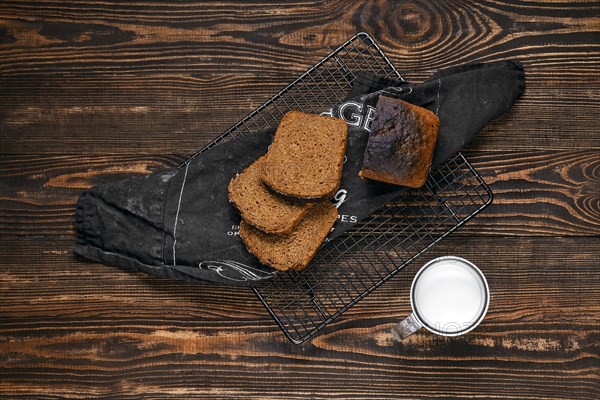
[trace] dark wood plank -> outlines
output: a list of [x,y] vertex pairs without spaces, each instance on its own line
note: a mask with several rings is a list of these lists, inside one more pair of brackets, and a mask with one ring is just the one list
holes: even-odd
[[[12,317],[43,318],[122,318],[133,315],[137,318],[184,320],[189,317],[208,319],[221,319],[234,316],[239,319],[253,319],[265,313],[257,303],[253,293],[246,287],[214,285],[210,283],[194,284],[172,280],[164,280],[112,266],[90,262],[75,256],[72,251],[73,238],[69,236],[5,238],[0,239],[4,256],[2,260],[3,315]],[[410,281],[406,276],[411,276],[424,260],[446,254],[454,254],[470,258],[487,273],[495,271],[506,279],[516,292],[525,294],[521,300],[523,307],[535,309],[541,314],[548,304],[540,303],[532,293],[540,289],[535,282],[548,286],[558,284],[556,288],[544,294],[544,298],[555,306],[559,303],[582,312],[594,312],[600,304],[594,304],[596,298],[576,294],[577,289],[594,295],[599,289],[595,263],[599,261],[598,237],[584,238],[493,238],[482,236],[465,237],[451,236],[439,244],[419,261],[402,272],[396,284],[386,284],[361,303],[362,311],[356,308],[349,311],[364,316],[385,308],[385,299],[394,296],[393,292],[400,289],[407,296]],[[160,315],[145,312],[156,308],[162,308]],[[104,310],[101,314],[86,313],[86,309]],[[572,245],[577,246],[577,252],[564,252]],[[514,245],[515,251],[504,251]]]
[[[596,270],[600,261],[599,238],[450,238],[361,302],[311,341],[297,347],[287,341],[248,288],[226,288],[205,284],[198,285],[162,280],[72,258],[70,237],[1,239],[3,252],[1,284],[3,295],[0,330],[0,365],[3,395],[52,397],[71,396],[95,398],[115,395],[120,398],[177,397],[225,398],[247,397],[328,398],[431,398],[442,393],[450,398],[468,397],[531,399],[564,398],[593,399],[599,394],[600,280]],[[421,331],[402,344],[394,343],[388,329],[409,312],[408,291],[413,274],[426,259],[445,254],[457,254],[475,262],[486,274],[492,293],[489,314],[477,330],[459,338],[443,338]]]
[[[495,194],[495,201],[484,212],[456,233],[462,235],[480,234],[499,235],[557,235],[585,236],[600,234],[600,156],[597,150],[579,151],[531,151],[470,152],[466,154]],[[179,164],[184,158],[179,156],[162,156],[113,155],[107,156],[7,156],[0,159],[0,233],[26,235],[72,234],[76,199],[83,189],[94,185],[138,176]]]
[[243,2],[180,4],[107,4],[90,1],[59,3],[26,3],[6,1],[0,5],[0,129],[3,154],[26,154],[31,147],[44,154],[82,153],[93,154],[137,152],[191,154],[292,81],[299,74],[359,30],[369,32],[409,80],[420,81],[439,68],[470,62],[515,58],[523,62],[527,70],[527,93],[508,114],[493,122],[474,143],[475,148],[515,149],[540,147],[560,149],[600,148],[599,136],[589,129],[598,113],[600,85],[597,72],[600,62],[598,47],[600,9],[590,2],[540,4],[531,0],[515,6],[491,1],[477,3],[421,2],[374,2],[343,5],[336,2],[247,4]]
[[[0,398],[207,398],[366,399],[379,398],[600,399],[600,137],[596,129],[600,106],[600,5],[591,1],[398,1],[140,2],[77,0],[69,2],[7,0],[0,2],[0,303]],[[489,208],[333,322],[311,341],[299,346],[289,343],[249,288],[163,280],[76,258],[72,253],[74,204],[80,191],[93,185],[138,176],[174,166],[262,103],[359,30],[369,32],[407,80],[419,82],[440,68],[464,63],[516,58],[526,66],[527,91],[509,112],[486,125],[465,153],[495,192],[495,201]],[[401,345],[392,341],[389,329],[409,312],[408,291],[414,272],[428,259],[451,253],[474,261],[486,274],[493,294],[489,313],[477,330],[458,338],[442,338],[420,331]]]
[[[465,153],[494,193],[494,202],[473,221],[473,227],[478,234],[501,235],[599,235],[600,226],[600,153],[596,150],[571,152],[564,151],[531,150],[531,151],[496,152],[476,151]],[[573,215],[579,215],[575,220],[571,219]],[[504,220],[509,226],[504,226]]]

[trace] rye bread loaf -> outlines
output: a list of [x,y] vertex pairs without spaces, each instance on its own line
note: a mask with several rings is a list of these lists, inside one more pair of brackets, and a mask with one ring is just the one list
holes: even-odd
[[398,185],[414,188],[422,187],[427,179],[436,142],[439,125],[439,119],[433,112],[398,99],[380,95],[376,109],[364,156],[362,168],[359,172],[359,176]]
[[293,270],[300,271],[307,267],[336,221],[338,215],[336,207],[328,200],[324,200],[311,207],[307,214],[293,230],[288,235],[279,235],[269,234],[255,228],[242,220],[240,224],[240,235],[248,250],[257,257],[260,262],[278,270]]
[[306,199],[323,199],[333,196],[339,187],[347,140],[347,125],[342,119],[294,111],[290,111],[284,115],[279,125],[262,170],[261,177],[264,182],[275,191],[284,195]]
[[257,160],[230,181],[228,188],[229,199],[239,211],[242,217],[246,222],[267,233],[282,234],[290,232],[307,212],[313,203],[293,201],[273,192],[263,185],[260,174],[265,159],[265,155]]

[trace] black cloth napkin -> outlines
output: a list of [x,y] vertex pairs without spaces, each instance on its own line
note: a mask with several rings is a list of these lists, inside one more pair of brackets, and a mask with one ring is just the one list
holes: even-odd
[[[227,141],[188,160],[181,166],[139,178],[94,187],[83,192],[77,202],[75,253],[92,260],[143,271],[155,276],[192,281],[200,280],[231,284],[251,284],[273,277],[276,271],[262,264],[247,251],[239,236],[240,215],[228,200],[227,185],[233,177],[266,152],[274,134],[274,129]],[[523,67],[515,60],[489,63],[472,64],[440,70],[420,85],[382,77],[366,72],[358,75],[346,100],[324,113],[345,119],[349,126],[347,151],[340,188],[332,200],[336,204],[340,216],[327,240],[331,241],[388,201],[399,195],[404,188],[358,177],[377,101],[380,95],[395,97],[426,108],[436,113],[440,119],[440,127],[432,164],[434,168],[453,156],[489,121],[507,110],[522,93],[525,85]]]

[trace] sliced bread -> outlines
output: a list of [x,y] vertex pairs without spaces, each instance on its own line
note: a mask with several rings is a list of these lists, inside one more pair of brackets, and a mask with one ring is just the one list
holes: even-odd
[[290,233],[314,203],[298,202],[293,201],[273,192],[263,185],[260,174],[265,159],[264,155],[231,180],[228,187],[229,199],[239,211],[242,217],[246,222],[267,233],[281,234]]
[[359,172],[359,176],[402,186],[417,188],[425,184],[428,174],[436,142],[439,125],[439,119],[433,112],[401,100],[385,96],[381,96],[378,101],[364,156],[362,168]]
[[260,262],[278,270],[293,270],[300,271],[307,267],[336,221],[338,214],[334,205],[328,200],[324,200],[311,207],[307,214],[293,230],[289,235],[278,235],[268,234],[251,226],[242,220],[240,224],[240,235],[248,250],[257,257]]
[[262,180],[275,191],[284,195],[306,199],[323,199],[333,196],[339,187],[347,141],[347,124],[341,119],[294,111],[284,115],[278,127],[273,141],[267,154],[261,174]]

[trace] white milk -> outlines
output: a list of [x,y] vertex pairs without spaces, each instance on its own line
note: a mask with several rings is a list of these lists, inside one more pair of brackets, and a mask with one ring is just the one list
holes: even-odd
[[430,328],[443,334],[451,334],[460,332],[469,328],[476,323],[485,312],[488,300],[486,284],[477,271],[469,265],[459,261],[451,260],[442,260],[432,264],[421,272],[414,284],[413,291],[413,307],[419,319]]

